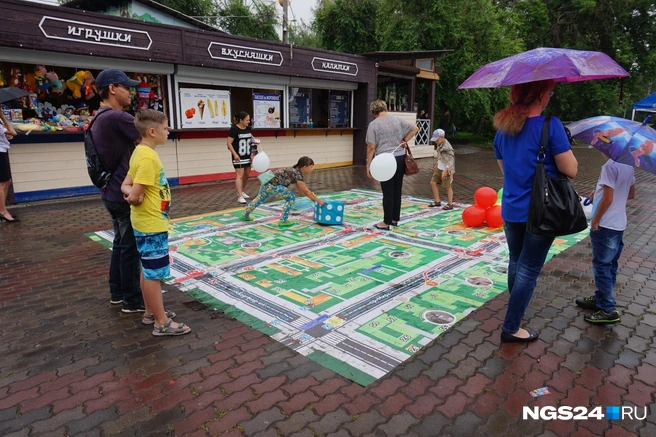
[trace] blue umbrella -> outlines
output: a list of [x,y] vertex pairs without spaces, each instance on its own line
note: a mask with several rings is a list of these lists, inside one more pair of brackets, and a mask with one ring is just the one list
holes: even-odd
[[650,117],[646,118],[642,123],[618,117],[604,116],[597,116],[578,121],[567,125],[573,138],[586,142],[601,151],[615,161],[643,169],[652,173],[656,174],[656,131],[647,125]]

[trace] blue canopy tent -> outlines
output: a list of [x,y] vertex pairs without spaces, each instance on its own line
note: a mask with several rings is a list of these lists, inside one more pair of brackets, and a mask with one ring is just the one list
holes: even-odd
[[656,112],[656,93],[654,93],[637,102],[633,105],[632,120],[635,118],[636,111],[651,112]]

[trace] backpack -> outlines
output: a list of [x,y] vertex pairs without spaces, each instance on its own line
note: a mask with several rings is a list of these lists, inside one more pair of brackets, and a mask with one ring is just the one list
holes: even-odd
[[112,177],[112,172],[107,171],[104,166],[95,146],[91,132],[91,127],[98,115],[96,115],[89,125],[84,134],[84,145],[86,160],[87,171],[92,182],[95,186],[101,190],[105,189]]

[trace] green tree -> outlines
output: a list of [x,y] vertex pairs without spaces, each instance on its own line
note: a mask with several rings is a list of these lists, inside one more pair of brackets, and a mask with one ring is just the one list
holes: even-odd
[[320,39],[322,48],[354,54],[379,50],[380,42],[377,33],[378,22],[379,0],[325,0],[316,8],[313,28]]
[[309,47],[321,48],[321,39],[314,30],[312,26],[304,22],[304,20],[300,20],[289,27],[289,40],[292,44]]
[[212,25],[215,24],[215,7],[212,0],[156,0],[161,4],[189,16]]
[[[159,3],[181,13],[212,25],[214,24],[215,10],[214,0],[158,0]],[[74,0],[59,0],[59,3],[63,5]]]
[[230,34],[272,41],[280,41],[277,28],[279,22],[278,17],[277,3],[268,3],[253,0],[250,7],[245,4],[244,0],[216,0],[217,26]]
[[[651,90],[651,82],[656,72],[656,56],[649,49],[656,44],[656,6],[652,0],[608,0],[601,2],[593,0],[530,0],[526,1],[508,0],[500,2],[500,6],[515,16],[519,23],[517,35],[525,41],[527,49],[539,47],[557,47],[604,52],[625,68],[632,76],[621,81],[616,79],[558,85],[549,110],[565,119],[574,120],[594,115],[604,114],[625,116],[633,103]],[[619,98],[622,92],[624,100],[620,105]]]

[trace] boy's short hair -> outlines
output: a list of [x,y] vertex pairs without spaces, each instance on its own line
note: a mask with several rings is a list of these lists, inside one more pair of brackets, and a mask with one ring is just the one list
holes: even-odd
[[162,112],[151,109],[143,109],[138,111],[135,117],[134,122],[136,128],[139,133],[142,137],[146,136],[147,132],[149,128],[154,127],[160,124],[168,121],[168,117]]

